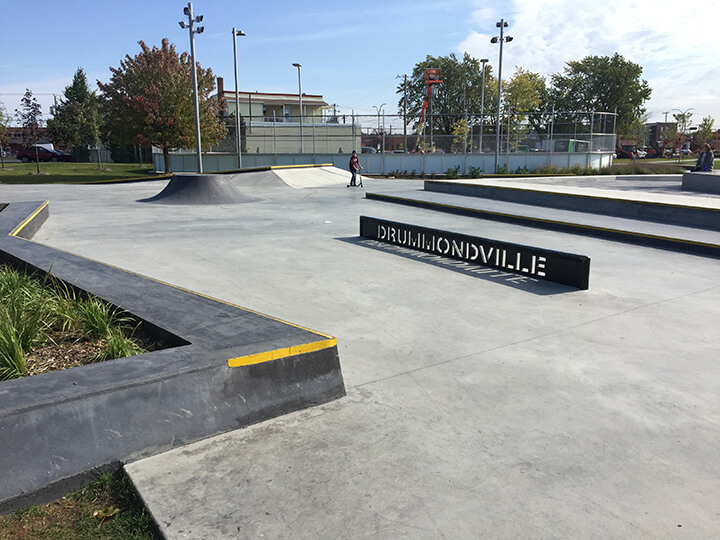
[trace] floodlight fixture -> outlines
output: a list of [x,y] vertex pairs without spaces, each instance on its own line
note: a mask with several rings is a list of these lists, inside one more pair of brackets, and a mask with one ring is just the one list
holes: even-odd
[[302,65],[299,63],[293,63],[292,65],[297,68],[298,74],[299,100],[299,110],[300,108],[299,117],[299,125],[300,147],[300,154],[304,153],[303,152],[303,125],[302,127],[303,119],[303,109],[302,94],[301,73],[301,69]]
[[503,43],[512,41],[513,38],[509,36],[504,36],[504,28],[508,28],[508,23],[502,19],[496,23],[496,27],[500,28],[500,35],[492,38],[491,43],[495,44],[500,43],[499,52],[498,75],[497,110],[496,108],[496,136],[495,159],[495,171],[497,174],[499,163],[500,135],[500,111],[502,88],[502,61]]
[[[233,40],[234,62],[235,88],[235,117],[236,139],[236,154],[237,168],[242,169],[241,136],[239,118],[240,114],[239,107],[238,67],[237,52],[237,41],[236,37],[245,35],[244,31],[233,28],[232,30]],[[249,121],[252,122],[252,111],[249,104]]]
[[183,12],[188,18],[188,23],[180,22],[179,24],[182,29],[189,28],[190,49],[192,61],[192,79],[194,100],[195,126],[197,150],[197,166],[199,174],[203,172],[202,161],[201,133],[200,130],[200,118],[197,83],[197,73],[194,40],[195,34],[200,34],[204,31],[204,27],[200,27],[194,28],[194,23],[202,21],[203,15],[194,16],[193,11],[192,3],[188,3]]

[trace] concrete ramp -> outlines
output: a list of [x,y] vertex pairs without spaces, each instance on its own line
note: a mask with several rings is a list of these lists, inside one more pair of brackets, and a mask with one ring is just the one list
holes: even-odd
[[332,166],[300,166],[298,167],[273,167],[261,170],[252,170],[234,173],[218,174],[177,173],[173,175],[170,181],[162,191],[153,197],[139,200],[139,202],[151,202],[165,204],[233,204],[255,202],[259,199],[250,194],[256,188],[285,188],[304,189],[346,185],[350,174]]
[[345,171],[333,166],[322,166],[320,167],[273,167],[272,170],[286,185],[296,189],[315,188],[333,186],[346,186],[351,176],[349,171]]
[[166,204],[188,205],[193,204],[232,204],[254,202],[260,200],[243,192],[240,188],[240,184],[234,180],[233,175],[179,173],[173,175],[170,181],[162,191],[153,197],[141,200],[138,202],[150,202]]

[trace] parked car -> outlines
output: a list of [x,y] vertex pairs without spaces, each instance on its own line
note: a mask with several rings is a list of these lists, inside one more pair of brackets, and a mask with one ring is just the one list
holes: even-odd
[[629,148],[623,147],[616,147],[616,157],[619,158],[625,158],[634,159],[636,156],[633,150]]
[[363,146],[362,148],[361,146],[361,153],[364,154],[373,154],[377,153],[377,150],[375,148]]
[[49,161],[53,162],[64,161],[70,161],[72,157],[69,153],[51,149],[41,146],[34,146],[18,150],[16,157],[18,159],[25,163],[37,160],[42,161]]

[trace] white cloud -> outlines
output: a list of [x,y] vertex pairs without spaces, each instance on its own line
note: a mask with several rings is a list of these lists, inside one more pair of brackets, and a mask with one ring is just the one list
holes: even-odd
[[603,2],[582,0],[515,0],[503,4],[502,9],[477,3],[470,17],[477,31],[469,33],[458,45],[458,52],[467,52],[476,58],[487,57],[495,68],[498,56],[497,46],[488,42],[496,33],[495,23],[503,16],[509,24],[506,33],[514,37],[514,41],[505,44],[503,51],[503,73],[513,72],[516,65],[545,76],[562,71],[567,61],[581,59],[588,55],[610,56],[617,52],[643,67],[643,76],[652,87],[653,93],[646,107],[654,120],[663,120],[662,112],[670,108],[695,108],[694,120],[700,121],[703,116],[711,115],[720,122],[720,101],[713,96],[713,89],[720,88],[720,74],[713,52],[716,48],[717,22],[720,18],[720,2],[684,6],[672,0],[607,0]]

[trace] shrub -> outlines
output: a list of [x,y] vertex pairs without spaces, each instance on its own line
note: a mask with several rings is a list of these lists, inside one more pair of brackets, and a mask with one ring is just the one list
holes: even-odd
[[101,339],[110,336],[112,327],[117,326],[124,328],[133,320],[129,317],[124,315],[123,310],[115,309],[96,297],[92,297],[78,304],[78,308],[83,325],[84,335],[91,340]]
[[549,165],[544,165],[538,167],[534,169],[533,173],[538,174],[557,174],[558,172],[558,168],[557,166]]
[[450,168],[447,169],[445,175],[447,179],[457,179],[459,176],[460,165]]
[[126,336],[123,329],[118,327],[110,328],[104,340],[105,344],[102,350],[95,358],[96,361],[102,361],[126,357],[144,353],[146,351],[131,339]]
[[482,169],[481,169],[477,167],[469,166],[468,169],[469,176],[472,178],[480,178],[482,175]]

